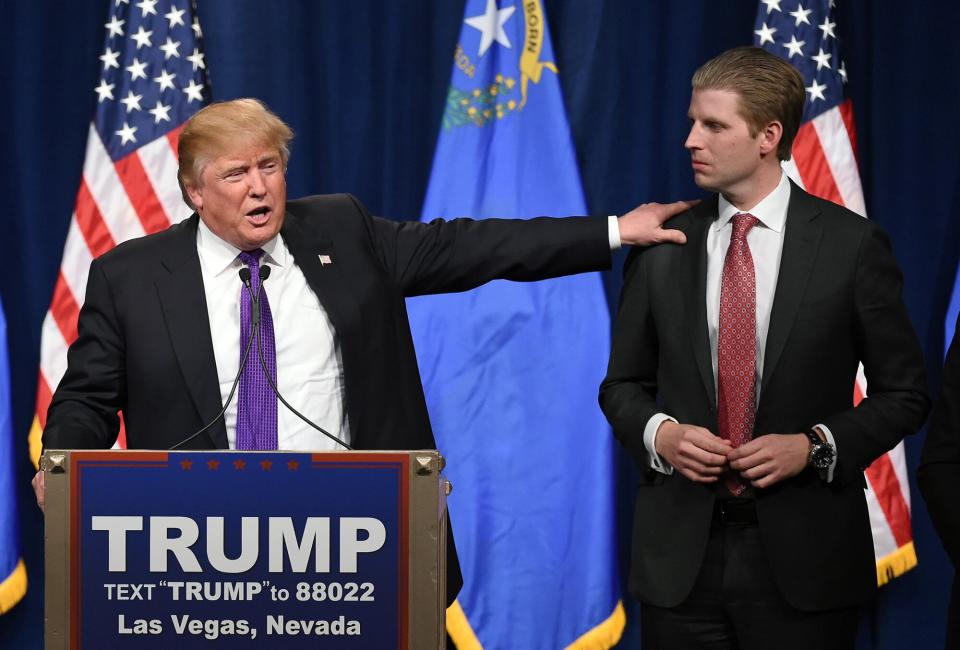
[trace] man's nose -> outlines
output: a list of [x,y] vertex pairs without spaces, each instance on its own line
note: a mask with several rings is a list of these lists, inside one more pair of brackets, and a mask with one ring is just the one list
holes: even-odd
[[684,144],[685,149],[689,150],[701,148],[701,141],[699,135],[698,129],[696,125],[692,125]]
[[266,186],[262,172],[258,169],[253,169],[249,174],[248,178],[249,190],[249,194],[252,196],[263,196],[266,192]]

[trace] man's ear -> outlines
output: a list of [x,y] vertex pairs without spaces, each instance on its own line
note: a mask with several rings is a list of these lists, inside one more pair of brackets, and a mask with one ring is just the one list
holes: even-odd
[[760,148],[761,154],[765,155],[772,152],[776,152],[783,134],[783,127],[781,122],[777,121],[772,121],[765,126],[761,131],[760,136]]
[[198,213],[202,210],[203,198],[203,194],[201,188],[198,187],[186,182],[184,182],[183,186],[191,202]]

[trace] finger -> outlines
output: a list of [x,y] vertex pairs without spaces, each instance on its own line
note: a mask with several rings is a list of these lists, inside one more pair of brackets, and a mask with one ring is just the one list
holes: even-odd
[[658,243],[665,243],[686,244],[686,235],[681,231],[677,230],[667,229],[659,232],[656,239]]
[[698,428],[692,431],[689,439],[698,447],[706,451],[721,455],[728,459],[732,447],[729,441],[718,437],[707,430]]
[[697,462],[705,466],[720,467],[727,465],[727,459],[725,455],[711,452],[702,449],[692,445],[688,448],[681,449],[681,453],[692,460]]
[[724,467],[707,465],[693,460],[688,460],[683,464],[686,468],[702,476],[717,476],[726,470]]
[[750,481],[754,481],[762,478],[774,472],[777,467],[775,462],[770,461],[756,465],[740,472],[742,477]]
[[681,200],[669,204],[665,204],[661,206],[664,221],[668,218],[686,211],[700,203],[700,200]]
[[728,457],[728,462],[731,468],[741,472],[751,468],[756,467],[772,460],[769,455],[765,453],[765,450],[759,449],[748,455],[737,458]]
[[686,468],[680,470],[683,475],[690,480],[699,483],[714,483],[718,481],[719,477],[715,476],[701,475]]

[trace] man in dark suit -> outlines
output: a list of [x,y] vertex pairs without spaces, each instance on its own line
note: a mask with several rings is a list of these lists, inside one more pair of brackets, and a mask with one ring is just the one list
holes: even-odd
[[[955,567],[960,566],[960,510],[957,503],[960,498],[960,338],[955,334],[949,348],[943,370],[941,392],[932,414],[917,473],[918,483],[933,523],[950,558]],[[946,649],[960,649],[960,581],[955,573],[947,616]]]
[[[876,577],[862,471],[869,463],[920,427],[928,409],[921,352],[900,295],[902,280],[886,234],[877,226],[837,205],[813,197],[788,180],[782,169],[801,119],[804,96],[803,79],[790,64],[758,48],[737,48],[706,63],[693,77],[688,141],[696,184],[718,194],[668,224],[687,235],[687,245],[634,250],[628,260],[608,371],[600,391],[600,402],[617,436],[642,469],[636,501],[630,589],[641,602],[644,648],[853,648],[860,605],[874,592]],[[859,361],[864,365],[871,395],[854,409],[850,401]]]
[[[284,176],[293,132],[258,101],[246,99],[211,105],[195,114],[184,127],[179,142],[181,190],[195,215],[161,233],[122,244],[92,263],[76,339],[68,354],[68,368],[52,399],[43,438],[45,448],[110,448],[117,438],[122,410],[128,448],[168,449],[182,442],[186,448],[323,450],[337,445],[278,405],[264,380],[256,348],[242,372],[236,401],[229,398],[252,323],[253,301],[237,274],[245,272],[253,290],[261,283],[261,329],[266,363],[282,395],[335,437],[359,449],[419,449],[435,447],[418,372],[404,300],[408,296],[470,289],[495,278],[526,281],[606,268],[618,244],[648,244],[663,240],[684,241],[681,233],[663,231],[661,223],[690,204],[646,205],[621,218],[590,218],[399,223],[371,216],[357,200],[347,195],[318,196],[287,202]],[[451,600],[461,581],[454,554],[448,567]],[[39,504],[43,504],[42,472],[34,478]],[[191,436],[209,422],[216,422],[201,435]],[[214,420],[226,404],[225,417]]]

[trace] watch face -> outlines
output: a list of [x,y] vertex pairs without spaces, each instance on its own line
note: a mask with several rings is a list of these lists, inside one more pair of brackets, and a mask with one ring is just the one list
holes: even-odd
[[820,444],[813,447],[811,451],[811,464],[817,469],[828,469],[834,457],[834,449],[828,444]]

